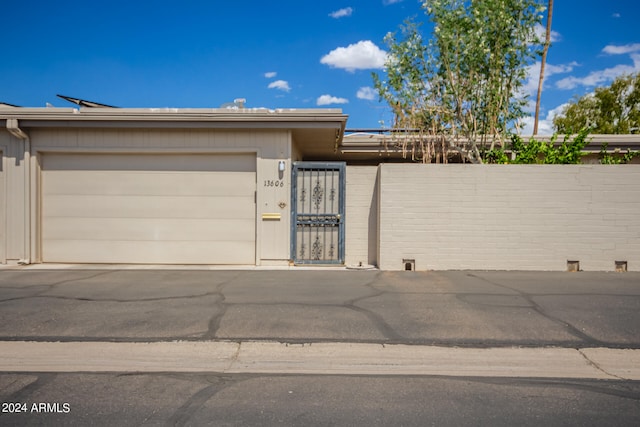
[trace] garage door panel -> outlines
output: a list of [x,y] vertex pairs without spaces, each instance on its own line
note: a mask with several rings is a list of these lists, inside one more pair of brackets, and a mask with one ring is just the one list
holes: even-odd
[[[44,172],[43,195],[60,194],[81,195],[118,195],[141,196],[162,196],[166,195],[187,196],[230,196],[246,194],[253,194],[255,187],[255,175],[245,173],[227,172],[185,173],[161,173],[109,172],[99,171],[90,173],[78,171]],[[82,181],[78,180],[78,176],[82,176]]]
[[[46,217],[87,218],[164,218],[170,214],[175,218],[189,219],[206,218],[233,219],[254,219],[254,194],[250,196],[234,196],[227,198],[228,203],[221,203],[218,197],[172,196],[159,196],[153,197],[133,196],[61,195],[51,195],[47,198]],[[73,203],[74,207],[73,211],[69,212],[68,206]],[[136,198],[135,203],[130,198]]]
[[253,241],[255,237],[254,227],[247,227],[246,220],[236,219],[197,219],[189,220],[156,218],[152,219],[117,218],[75,218],[73,222],[65,218],[49,218],[47,222],[48,226],[43,232],[43,238],[48,241],[55,240],[111,240],[134,241],[208,241],[212,242],[237,240],[242,241]]
[[239,154],[235,155],[190,155],[102,154],[44,154],[42,160],[42,257],[44,262],[168,263],[255,264],[255,223],[256,155]]
[[183,241],[169,242],[129,241],[81,241],[62,240],[49,242],[50,255],[46,262],[67,262],[71,259],[78,263],[95,263],[97,258],[102,263],[131,263],[154,264],[253,264],[255,260],[245,255],[253,252],[255,247],[254,242],[241,242],[235,240],[212,246],[206,242],[187,242]]
[[55,154],[51,153],[45,156],[42,163],[44,169],[49,170],[72,171],[158,171],[162,172],[169,171],[186,171],[199,172],[208,171],[255,172],[256,168],[255,156],[251,155],[223,154],[180,154],[176,153],[151,155],[143,154],[93,154],[73,153]]

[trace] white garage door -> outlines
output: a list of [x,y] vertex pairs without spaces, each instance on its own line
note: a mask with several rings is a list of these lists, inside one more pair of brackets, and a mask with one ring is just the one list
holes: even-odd
[[165,155],[129,154],[45,154],[42,160],[42,257],[44,262],[204,264],[255,264],[255,221],[256,155],[199,154],[195,155],[169,154]]

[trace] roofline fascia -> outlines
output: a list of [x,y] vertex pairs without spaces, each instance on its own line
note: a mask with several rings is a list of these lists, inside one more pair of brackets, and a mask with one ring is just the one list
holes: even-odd
[[29,128],[53,127],[58,128],[89,128],[104,127],[182,129],[186,128],[215,129],[286,129],[337,128],[343,135],[348,117],[339,110],[281,110],[237,111],[198,109],[183,110],[169,109],[104,109],[100,108],[80,109],[67,108],[63,109],[20,109],[0,110],[0,121],[19,119],[22,127]]
[[94,120],[44,120],[22,119],[20,122],[22,127],[27,128],[71,128],[75,129],[90,128],[112,128],[135,129],[225,129],[229,130],[260,129],[340,129],[342,134],[344,122],[339,120],[289,121],[222,121],[162,120],[128,120],[124,121]]
[[259,119],[278,120],[282,118],[297,118],[305,120],[328,117],[335,118],[344,118],[348,117],[339,109],[279,109],[275,110],[259,109],[183,109],[161,108],[143,109],[101,108],[4,108],[0,110],[0,118],[10,117],[21,118],[29,118],[56,119],[61,118],[79,120],[86,118],[92,118],[96,120],[115,120],[136,119],[143,118],[153,120],[162,120],[186,118],[208,120],[216,119],[245,121]]

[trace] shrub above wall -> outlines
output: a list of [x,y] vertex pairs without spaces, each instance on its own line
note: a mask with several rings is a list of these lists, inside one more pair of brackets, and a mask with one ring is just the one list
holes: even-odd
[[[533,137],[526,143],[519,135],[512,135],[509,155],[503,149],[496,149],[483,152],[483,159],[485,163],[522,164],[583,164],[583,158],[590,153],[585,151],[585,147],[591,142],[588,129],[583,129],[576,135],[567,135],[559,142],[557,133],[547,140]],[[640,151],[627,149],[624,153],[618,148],[613,147],[613,154],[609,149],[609,142],[602,142],[598,153],[599,163],[604,164],[627,164],[640,155]]]
[[[526,138],[516,136],[506,145],[505,149],[497,148],[493,150],[483,149],[482,154],[485,163],[492,164],[615,164],[632,163],[640,164],[640,135],[596,135],[583,133],[576,135],[539,136]],[[376,164],[386,162],[425,163],[425,157],[421,155],[422,151],[435,136],[415,134],[409,131],[400,133],[381,130],[354,130],[346,134],[340,143],[338,160],[345,160],[353,164]],[[448,150],[446,156],[437,158],[428,163],[462,163],[462,157],[454,151]]]

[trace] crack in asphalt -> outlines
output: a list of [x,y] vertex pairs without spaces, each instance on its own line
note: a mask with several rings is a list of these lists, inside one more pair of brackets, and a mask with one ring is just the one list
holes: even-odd
[[78,278],[61,280],[59,281],[44,285],[33,285],[21,287],[14,287],[4,286],[0,287],[1,288],[6,288],[21,289],[33,287],[44,287],[45,289],[32,295],[12,298],[4,299],[0,300],[0,302],[13,301],[25,299],[38,297],[60,285],[62,285],[84,280],[88,280],[104,275],[113,273],[113,271],[108,270],[106,271],[101,271],[93,275]]
[[22,402],[28,400],[30,396],[37,392],[38,390],[54,381],[59,374],[55,373],[40,373],[36,375],[36,380],[26,385],[20,389],[5,398],[3,402]]
[[492,302],[488,302],[474,301],[470,298],[477,297],[514,297],[521,298],[521,295],[505,294],[489,294],[471,293],[459,294],[459,293],[454,295],[457,299],[467,304],[472,305],[487,307],[514,308],[533,308],[529,300],[525,300],[527,305],[507,304],[498,303]]
[[211,296],[220,296],[219,292],[209,292],[198,294],[179,296],[131,299],[120,299],[98,298],[72,297],[53,295],[37,295],[13,298],[0,301],[3,302],[21,300],[35,298],[47,298],[52,299],[73,301],[92,302],[101,302],[124,303],[151,302],[186,299],[193,299]]
[[390,292],[377,289],[374,285],[378,279],[379,273],[363,286],[370,289],[374,292],[369,295],[364,295],[354,299],[345,301],[343,305],[344,307],[365,315],[375,328],[386,338],[390,340],[404,340],[407,338],[399,333],[385,320],[383,316],[373,311],[357,305],[358,303],[368,299],[379,297]]
[[171,426],[182,426],[186,425],[193,415],[201,409],[203,405],[227,386],[211,385],[202,389],[190,397],[181,407],[177,409],[171,417],[167,420],[166,425]]
[[205,387],[194,394],[180,407],[179,407],[167,421],[165,425],[170,426],[182,426],[187,425],[194,415],[210,400],[223,390],[236,385],[247,380],[250,377],[231,378],[227,376],[215,376],[213,384]]
[[386,322],[382,316],[374,312],[360,307],[354,306],[347,306],[347,308],[365,315],[372,324],[376,330],[377,330],[388,340],[399,341],[406,340],[406,337],[400,334],[390,325]]
[[474,274],[467,274],[468,277],[472,277],[478,279],[495,286],[514,292],[526,300],[531,305],[529,308],[533,309],[535,312],[547,319],[566,328],[567,332],[572,335],[588,344],[602,346],[606,346],[609,344],[589,335],[565,320],[554,316],[548,313],[533,299],[532,295],[528,294],[525,292],[490,280]]
[[[374,328],[380,332],[387,340],[405,340],[406,338],[400,334],[390,325],[386,321],[382,316],[368,309],[363,308],[351,303],[351,300],[341,304],[331,304],[291,303],[227,303],[223,305],[227,308],[233,306],[266,306],[271,307],[282,306],[305,307],[310,308],[329,307],[343,309],[347,309],[363,315],[367,318]],[[210,331],[217,330],[222,319],[227,310],[225,310],[211,320],[217,322],[214,327],[210,327]],[[216,334],[209,333],[204,337],[210,339],[217,338]],[[359,300],[377,296],[373,295]]]
[[208,323],[207,330],[202,334],[202,338],[207,339],[213,339],[217,338],[217,334],[221,324],[223,318],[226,313],[229,305],[225,303],[226,298],[222,292],[218,292],[219,298],[215,305],[219,307],[218,312],[213,314]]
[[237,345],[236,350],[232,356],[227,367],[226,367],[224,371],[229,371],[238,360],[242,346],[242,342],[238,342]]
[[223,288],[233,281],[237,279],[237,276],[219,285],[218,290],[221,299],[217,303],[220,308],[219,312],[210,319],[208,331],[204,334],[203,338],[208,339],[215,339],[223,319],[227,311],[230,306],[248,306],[252,305],[269,306],[284,306],[317,307],[326,307],[345,308],[364,315],[376,330],[377,330],[388,340],[400,341],[406,339],[391,327],[381,315],[365,308],[356,305],[357,303],[370,298],[375,298],[388,292],[374,288],[378,275],[377,273],[373,278],[361,286],[371,289],[372,293],[349,300],[347,300],[341,304],[326,304],[294,303],[226,303],[226,299]]
[[534,387],[546,388],[551,387],[572,390],[578,390],[637,401],[640,401],[640,391],[632,385],[626,385],[627,380],[620,381],[614,380],[584,380],[562,379],[522,378],[518,379],[510,378],[485,378],[477,377],[473,378],[457,377],[459,378],[449,377],[450,381],[463,382],[472,382],[486,384],[505,386],[513,386],[517,387],[523,384]]
[[213,314],[208,323],[208,328],[202,336],[205,339],[213,339],[217,338],[217,334],[223,318],[227,311],[229,305],[225,302],[227,297],[224,294],[224,288],[229,284],[236,280],[240,276],[240,272],[233,277],[216,285],[216,295],[220,298],[215,304],[219,309]]
[[577,348],[578,353],[586,360],[589,365],[603,373],[614,378],[621,380],[626,380],[626,379],[611,373],[607,371],[594,361],[589,358],[580,348]]
[[[19,286],[20,288],[24,288],[42,286],[56,286],[61,284],[70,283],[76,281],[86,280],[94,278],[99,276],[113,273],[118,270],[99,270],[94,274],[89,276],[85,276],[76,278],[66,279],[44,285],[29,285]],[[38,272],[30,272],[28,273],[43,275],[51,273],[53,271],[42,271]],[[5,287],[9,287],[12,285],[0,285],[0,288]]]

